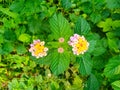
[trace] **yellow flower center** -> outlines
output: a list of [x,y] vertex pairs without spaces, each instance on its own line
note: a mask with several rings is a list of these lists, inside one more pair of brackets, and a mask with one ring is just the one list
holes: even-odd
[[87,50],[88,48],[88,42],[82,38],[79,38],[78,41],[79,42],[75,45],[77,49],[78,53],[81,53]]
[[44,46],[43,46],[39,43],[37,43],[34,47],[35,51],[34,52],[35,55],[37,55],[44,52]]

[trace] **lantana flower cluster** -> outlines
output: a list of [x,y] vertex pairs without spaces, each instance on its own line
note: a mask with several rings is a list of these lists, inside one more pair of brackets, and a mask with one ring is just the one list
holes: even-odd
[[[70,37],[70,41],[68,41],[68,43],[71,47],[72,46],[73,55],[74,54],[76,55],[83,54],[88,50],[89,44],[87,40],[86,40],[84,36],[81,36],[77,34],[74,34],[74,35]],[[30,47],[29,52],[31,52],[33,57],[34,56],[37,58],[43,57],[47,55],[48,48],[44,46],[45,44],[45,42],[43,41],[38,40],[34,40],[32,44],[30,44]],[[64,48],[63,47],[59,47],[58,49],[58,53],[63,53],[64,52]],[[64,38],[62,37],[58,39],[59,43],[63,43],[64,42]]]
[[69,45],[72,46],[73,55],[74,54],[76,55],[83,54],[88,50],[89,44],[85,38],[84,36],[81,36],[77,34],[74,34],[74,35],[70,37],[70,41],[68,41]]
[[43,41],[38,40],[34,40],[32,45],[31,43],[30,46],[29,52],[31,52],[33,57],[34,55],[36,58],[43,57],[47,55],[48,48],[44,46],[45,42]]

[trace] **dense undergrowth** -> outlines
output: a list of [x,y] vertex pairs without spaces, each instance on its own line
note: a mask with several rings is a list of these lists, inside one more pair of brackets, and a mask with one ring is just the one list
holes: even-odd
[[[3,90],[120,90],[120,0],[0,0],[0,89]],[[78,34],[86,39],[89,44],[88,49],[83,53],[78,55],[74,55],[74,51],[72,51],[72,47],[67,42],[70,41],[70,37],[74,35],[74,34]],[[31,43],[35,40],[40,40],[45,42],[45,46],[49,49],[42,57],[37,58],[31,55],[29,51]]]

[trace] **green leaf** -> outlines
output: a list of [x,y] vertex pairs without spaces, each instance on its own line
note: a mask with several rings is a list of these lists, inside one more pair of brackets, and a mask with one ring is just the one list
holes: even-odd
[[[107,60],[106,60],[108,57],[107,54],[105,58],[105,55],[101,55],[99,56],[95,56],[92,58],[93,64],[93,68],[97,70],[100,70],[104,68],[107,62]],[[107,57],[107,58],[106,58],[106,57]]]
[[79,34],[82,35],[87,35],[89,33],[90,29],[91,29],[89,24],[84,18],[80,17],[79,18],[76,23],[74,32]]
[[115,81],[111,84],[113,89],[116,90],[120,90],[120,80],[116,81]]
[[111,51],[116,51],[114,52],[119,53],[120,52],[119,47],[120,49],[119,43],[119,39],[118,38],[114,38],[110,39],[108,37],[108,44]]
[[89,41],[89,48],[87,52],[92,53],[95,48],[96,42],[96,40],[93,40]]
[[5,30],[4,34],[4,38],[10,41],[16,41],[16,36],[15,32],[14,32],[11,30]]
[[8,42],[3,44],[3,48],[2,50],[3,52],[1,53],[6,54],[7,54],[13,51],[14,47],[12,43]]
[[16,49],[17,49],[17,53],[19,54],[23,54],[27,52],[26,48],[24,48],[26,47],[22,45],[18,45]]
[[93,55],[96,56],[103,55],[101,54],[105,53],[106,49],[105,48],[101,46],[102,47],[96,47],[93,52]]
[[83,82],[81,78],[77,75],[76,74],[73,82],[73,85],[69,88],[72,88],[69,90],[83,90]]
[[104,75],[107,77],[111,77],[115,75],[120,75],[120,55],[116,56],[115,56],[109,60],[108,64],[106,65],[104,71]]
[[24,34],[26,33],[22,34],[18,37],[19,42],[20,41],[23,42],[29,42],[31,37],[29,34]]
[[24,7],[24,0],[18,1],[17,0],[15,1],[11,4],[10,9],[11,10],[15,12],[20,12]]
[[99,83],[97,79],[94,74],[91,74],[86,84],[85,89],[86,90],[99,90]]
[[2,34],[0,34],[0,44],[4,42],[4,39]]
[[77,57],[77,60],[80,65],[79,70],[82,75],[87,75],[91,74],[92,64],[92,62],[89,54],[85,54],[85,55],[81,57]]
[[0,6],[0,11],[5,14],[13,18],[17,18],[18,14],[14,13],[9,10],[9,8],[4,8]]
[[55,51],[52,53],[51,62],[51,63],[50,67],[53,73],[56,75],[62,74],[64,71],[68,69],[70,62],[70,56],[68,52],[59,53]]
[[86,1],[81,4],[81,9],[82,9],[84,13],[90,14],[91,13],[93,9],[92,6],[92,2],[89,2],[92,0],[83,0],[81,1]]
[[111,18],[108,18],[104,21],[100,21],[97,25],[98,27],[103,28],[103,32],[111,31],[112,29],[113,22]]
[[52,32],[54,36],[53,36],[57,41],[58,39],[58,38],[62,37],[66,39],[68,39],[72,34],[73,33],[71,29],[70,30],[70,26],[68,22],[62,15],[63,14],[57,14],[59,15],[54,14],[52,18],[51,17],[49,24],[50,22],[50,27]]
[[106,6],[111,9],[113,9],[120,8],[120,0],[105,0],[107,4]]
[[69,1],[71,0],[61,0],[61,3],[62,7],[66,9],[70,9],[72,5],[73,4]]
[[101,19],[101,15],[97,13],[92,13],[90,16],[91,21],[94,23],[98,23]]

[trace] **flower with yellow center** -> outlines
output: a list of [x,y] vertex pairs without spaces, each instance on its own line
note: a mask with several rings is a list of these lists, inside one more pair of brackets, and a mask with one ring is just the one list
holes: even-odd
[[83,37],[85,36],[81,36],[77,34],[73,34],[75,35],[70,37],[70,41],[68,42],[70,46],[71,45],[73,48],[72,49],[73,53],[77,55],[82,54],[83,54],[88,50],[89,44],[85,38]]
[[44,46],[45,42],[43,41],[38,40],[34,40],[32,45],[31,43],[30,46],[29,52],[31,52],[33,57],[34,56],[37,58],[46,56],[48,54],[46,53],[48,50],[48,48]]

